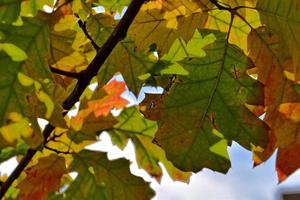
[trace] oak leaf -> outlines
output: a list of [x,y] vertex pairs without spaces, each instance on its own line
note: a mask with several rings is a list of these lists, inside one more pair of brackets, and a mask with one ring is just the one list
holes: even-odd
[[[182,37],[185,41],[189,40],[193,36],[194,32],[197,28],[203,27],[208,17],[207,13],[208,5],[202,2],[210,2],[208,1],[200,1],[178,0],[173,1],[167,0],[158,0],[154,1],[151,1],[145,4],[141,9],[138,15],[135,19],[130,28],[128,33],[131,38],[135,40],[135,44],[137,45],[138,49],[148,49],[149,45],[156,44],[157,50],[161,55],[167,53],[172,44],[178,37]],[[161,33],[167,33],[162,35]]]
[[252,30],[249,36],[249,48],[250,52],[249,56],[253,59],[257,67],[257,72],[258,80],[264,83],[265,102],[266,110],[264,121],[271,127],[271,133],[269,133],[270,140],[268,147],[263,152],[259,151],[255,156],[258,163],[264,161],[269,158],[277,147],[279,147],[277,157],[276,168],[281,170],[276,171],[278,172],[279,181],[282,181],[296,169],[296,166],[300,166],[298,159],[289,159],[285,162],[281,162],[287,158],[284,156],[288,155],[295,156],[295,152],[298,152],[297,148],[300,141],[297,135],[299,134],[297,116],[294,116],[287,108],[290,106],[295,107],[298,103],[300,99],[299,86],[285,76],[285,67],[286,63],[289,63],[290,57],[285,54],[285,49],[281,44],[281,40],[277,34],[264,27],[258,29]]
[[23,181],[18,184],[17,188],[19,188],[20,192],[17,199],[24,200],[31,200],[33,199],[38,200],[42,200],[47,199],[48,193],[56,191],[59,189],[62,176],[68,172],[65,165],[65,158],[61,157],[54,154],[49,155],[51,156],[40,158],[37,164],[33,166],[26,169],[26,177]]
[[121,82],[114,80],[113,80],[103,87],[103,89],[107,95],[99,99],[95,100],[90,100],[87,104],[87,108],[80,110],[77,116],[71,119],[71,126],[76,130],[80,130],[82,127],[84,120],[92,113],[98,118],[102,116],[106,116],[110,113],[112,109],[121,109],[125,107],[129,102],[123,98],[122,99],[121,95],[126,89],[126,87],[125,82]]

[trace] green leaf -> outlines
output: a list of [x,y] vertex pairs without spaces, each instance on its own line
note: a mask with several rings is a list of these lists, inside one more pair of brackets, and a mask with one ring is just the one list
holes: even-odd
[[0,43],[0,51],[3,50],[6,54],[10,56],[13,61],[18,62],[22,61],[27,59],[27,56],[25,52],[21,49],[16,46],[16,45],[8,43]]
[[[215,9],[210,11],[208,19],[205,28],[210,29],[214,29],[218,30],[222,32],[226,32],[230,29],[231,29],[229,38],[229,42],[236,45],[240,48],[247,54],[248,51],[247,46],[247,37],[251,30],[247,23],[248,22],[255,28],[261,26],[261,24],[258,11],[254,9],[246,9],[242,8],[237,10],[238,14],[244,18],[242,19],[236,15],[235,15],[233,20],[232,25],[230,25],[231,21],[231,12],[224,12],[223,10]],[[244,0],[225,0],[226,3],[235,6],[239,5],[240,6],[246,6],[253,7],[252,3],[250,5]],[[245,18],[246,22],[243,20]]]
[[49,56],[49,36],[47,23],[46,22],[36,18],[23,18],[24,26],[16,26],[4,24],[1,24],[0,31],[7,37],[1,42],[15,45],[27,54],[28,58],[22,62],[15,62],[10,59],[12,58],[2,51],[0,53],[0,65],[5,67],[0,68],[1,77],[0,82],[0,126],[3,126],[9,123],[7,120],[10,113],[16,112],[29,119],[31,126],[34,130],[33,134],[30,140],[30,145],[38,145],[42,138],[39,127],[36,121],[37,117],[46,118],[58,125],[63,126],[64,120],[61,114],[62,108],[57,104],[53,103],[53,99],[57,100],[54,102],[59,102],[65,97],[60,92],[59,87],[54,86],[51,73],[48,67],[47,60]]
[[144,145],[140,139],[147,138],[151,141],[154,137],[157,130],[157,123],[153,121],[145,119],[142,115],[136,108],[132,107],[124,110],[117,119],[119,122],[113,128],[109,133],[112,139],[113,143],[117,145],[122,149],[127,145],[129,137],[131,138],[134,144],[137,160],[138,166],[144,169],[152,176],[160,179],[162,175],[162,171],[158,163],[158,159],[153,156]]
[[[184,170],[198,172],[204,167],[222,172],[226,172],[230,166],[227,154],[227,144],[224,139],[230,143],[232,140],[236,141],[247,149],[251,149],[251,145],[266,147],[268,127],[246,108],[246,103],[257,105],[263,105],[263,100],[262,85],[248,76],[246,72],[248,68],[253,67],[252,63],[243,53],[240,49],[228,43],[225,33],[215,31],[203,30],[201,33],[203,38],[210,34],[214,34],[216,38],[215,42],[206,46],[204,49],[206,56],[201,58],[197,57],[187,58],[179,62],[189,72],[189,76],[178,76],[171,84],[169,91],[162,96],[150,101],[146,115],[153,119],[158,119],[159,126],[159,130],[156,136],[156,140],[166,152],[167,158],[171,160],[177,168]],[[217,130],[220,134],[215,134]]]
[[132,139],[135,149],[136,157],[138,166],[143,169],[147,171],[150,175],[158,180],[162,177],[162,170],[160,166],[159,167],[159,162],[162,162],[170,176],[175,180],[178,180],[188,182],[189,178],[191,174],[183,172],[174,167],[171,162],[166,159],[164,151],[158,146],[152,142],[157,131],[157,123],[154,121],[146,119],[144,117],[136,108],[132,107],[124,110],[117,119],[118,119],[119,123],[114,126],[109,132],[112,139],[113,143],[117,145],[122,149],[126,146],[129,138]]
[[209,44],[214,42],[216,38],[213,34],[208,35],[204,38],[202,38],[202,37],[198,31],[195,31],[193,38],[186,44],[185,43],[183,39],[181,38],[176,39],[172,46],[167,54],[162,57],[162,61],[167,61],[171,63],[165,69],[161,70],[161,74],[173,74],[184,75],[188,75],[188,72],[177,62],[187,57],[204,57],[206,54],[204,50],[202,48]]
[[26,154],[29,147],[23,141],[19,141],[17,145],[15,146],[17,147],[9,147],[2,149],[1,148],[0,155],[0,163],[1,163],[17,155],[24,155]]
[[100,13],[95,15],[90,15],[86,23],[87,30],[91,33],[91,36],[98,46],[102,46],[103,44],[107,39],[110,35],[114,29],[116,25],[116,21],[114,19],[112,15]]
[[46,5],[50,7],[52,7],[53,3],[53,0],[27,0],[22,2],[21,15],[24,16],[35,16],[39,10],[43,10],[43,7]]
[[20,11],[20,5],[22,1],[23,0],[1,0],[0,5],[0,22],[11,23],[15,22],[17,19],[19,15]]
[[145,81],[139,78],[139,77],[149,71],[156,61],[156,59],[152,53],[147,54],[141,51],[137,51],[134,42],[128,38],[118,44],[109,57],[106,61],[104,66],[103,66],[98,74],[98,80],[100,85],[104,85],[108,81],[109,81],[114,74],[120,71],[125,80],[126,84],[129,88],[134,94],[138,95],[139,91]]
[[129,160],[121,159],[109,161],[106,154],[101,152],[95,152],[84,150],[74,156],[74,160],[71,165],[70,169],[78,172],[78,175],[74,181],[69,187],[66,192],[66,199],[72,199],[77,200],[88,199],[90,200],[103,199],[134,200],[146,200],[151,198],[154,194],[148,183],[144,182],[142,178],[139,178],[132,175],[129,170]]

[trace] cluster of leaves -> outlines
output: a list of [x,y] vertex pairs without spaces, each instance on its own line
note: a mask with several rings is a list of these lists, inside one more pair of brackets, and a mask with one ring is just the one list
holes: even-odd
[[[265,161],[278,149],[276,168],[281,182],[300,167],[300,81],[300,2],[296,0],[152,0],[56,0],[0,0],[0,162],[18,155],[19,165],[9,177],[1,176],[0,194],[8,199],[146,199],[153,197],[154,193],[146,182],[130,173],[129,162],[124,159],[109,161],[105,153],[84,149],[88,145],[97,142],[99,134],[104,131],[108,132],[114,144],[123,149],[130,139],[133,143],[138,165],[159,181],[162,175],[162,164],[173,179],[188,182],[190,175],[205,168],[224,173],[231,167],[227,148],[234,141],[253,152],[255,166]],[[148,94],[140,105],[128,107],[129,102],[120,95],[128,89],[137,96],[143,86],[158,86],[164,89],[163,94]],[[67,114],[79,100],[80,106],[78,114],[72,117]],[[39,118],[46,119],[49,123],[43,130],[38,123]],[[120,72],[126,82],[110,80]],[[115,116],[111,114],[112,109],[122,109],[121,115]],[[128,7],[121,21],[117,16]],[[70,177],[69,172],[78,172],[76,179]],[[96,90],[90,90],[89,84],[97,84]]]

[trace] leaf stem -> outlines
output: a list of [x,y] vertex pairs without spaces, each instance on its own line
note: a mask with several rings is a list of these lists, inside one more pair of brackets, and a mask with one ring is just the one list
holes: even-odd
[[[66,110],[70,110],[73,106],[79,99],[83,92],[89,84],[93,77],[96,76],[101,67],[110,54],[118,43],[126,37],[129,27],[143,4],[147,0],[132,0],[127,10],[113,32],[104,44],[102,48],[98,51],[95,57],[89,65],[86,70],[82,71],[81,76],[74,89],[68,98],[64,102],[62,107]],[[3,184],[0,189],[0,199],[2,199],[9,188],[12,184],[20,175],[31,160],[38,150],[36,149],[29,149],[26,154],[22,159],[14,170],[8,178]],[[51,133],[55,128],[52,124],[47,124],[43,132],[44,137],[45,141],[49,137]]]

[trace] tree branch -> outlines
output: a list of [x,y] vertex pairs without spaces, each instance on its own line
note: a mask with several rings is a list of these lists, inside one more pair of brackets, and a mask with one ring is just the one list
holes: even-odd
[[[126,36],[128,29],[138,12],[141,7],[146,0],[132,0],[125,14],[118,24],[114,31],[107,40],[104,44],[102,48],[98,51],[94,59],[85,70],[80,73],[82,75],[79,79],[73,91],[68,98],[64,102],[62,107],[66,110],[70,110],[73,106],[79,99],[83,92],[89,84],[92,78],[97,75],[99,70],[119,41],[123,40]],[[12,173],[8,178],[3,184],[0,189],[0,199],[2,199],[9,188],[12,184],[20,175],[25,168],[36,153],[38,149],[30,149],[27,153],[22,159]],[[43,132],[44,137],[45,141],[49,137],[51,133],[55,128],[52,124],[47,124]]]
[[231,12],[232,11],[232,7],[231,9],[230,5],[223,3],[225,6],[221,5],[218,1],[219,0],[210,0],[210,2],[216,6],[219,10],[226,10]]
[[86,28],[86,21],[81,21],[83,20],[79,19],[78,22],[79,27],[81,28],[85,35],[90,41],[96,51],[99,51],[100,49],[100,48],[93,39],[88,32]]
[[61,75],[62,75],[72,78],[79,79],[80,77],[80,73],[72,72],[70,72],[58,69],[59,68],[51,67],[50,65],[50,68],[51,72]]

